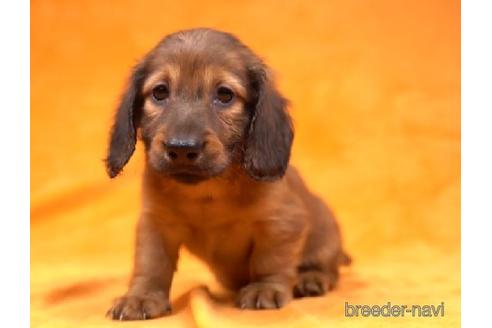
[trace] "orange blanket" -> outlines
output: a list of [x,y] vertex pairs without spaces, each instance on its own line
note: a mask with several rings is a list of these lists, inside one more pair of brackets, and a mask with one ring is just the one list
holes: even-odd
[[[164,35],[179,29],[200,26],[214,27],[234,33],[263,57],[278,73],[280,89],[291,101],[296,130],[292,162],[301,170],[309,186],[329,202],[338,215],[348,249],[355,263],[344,271],[338,288],[324,297],[296,300],[280,311],[241,311],[234,308],[229,297],[223,294],[204,265],[183,251],[172,291],[173,314],[162,319],[123,324],[129,327],[227,327],[263,324],[269,327],[387,326],[459,326],[460,317],[460,1],[354,1],[190,1],[35,1],[31,2],[31,322],[33,327],[104,327],[124,325],[103,317],[113,297],[124,293],[131,269],[133,233],[139,206],[139,178],[142,167],[141,146],[122,176],[110,182],[103,168],[107,136],[114,108],[130,66]],[[444,317],[345,317],[345,304],[385,305],[388,301],[394,304],[444,304]]]

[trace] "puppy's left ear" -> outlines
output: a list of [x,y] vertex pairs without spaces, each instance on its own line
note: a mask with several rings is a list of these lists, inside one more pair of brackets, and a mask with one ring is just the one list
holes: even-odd
[[140,63],[134,69],[132,75],[118,107],[116,113],[113,126],[111,132],[108,153],[106,160],[106,167],[108,175],[112,178],[116,177],[129,160],[135,149],[136,141],[136,131],[143,101],[140,92],[145,75],[144,63]]
[[277,90],[268,68],[263,65],[260,65],[250,70],[250,77],[251,85],[254,95],[250,108],[252,115],[249,128],[244,156],[244,166],[250,176],[258,180],[263,180],[270,181],[280,178],[284,175],[288,165],[293,137],[293,128],[291,119],[287,111],[288,102]]

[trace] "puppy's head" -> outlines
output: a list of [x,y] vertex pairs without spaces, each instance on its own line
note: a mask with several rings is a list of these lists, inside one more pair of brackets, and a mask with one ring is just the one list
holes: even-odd
[[288,164],[293,136],[292,124],[286,109],[287,102],[276,89],[268,69],[260,59],[232,35],[208,29],[194,29],[173,34],[165,38],[135,67],[116,114],[111,133],[109,151],[106,161],[108,174],[114,178],[128,161],[134,150],[138,133],[144,143],[148,162],[155,170],[184,183],[195,183],[220,175],[230,164],[239,164],[254,178],[260,180],[272,180],[283,176]]

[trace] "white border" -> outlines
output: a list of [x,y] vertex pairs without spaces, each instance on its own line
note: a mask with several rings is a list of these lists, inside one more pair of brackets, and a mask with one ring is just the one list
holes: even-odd
[[0,62],[1,128],[1,155],[0,165],[1,205],[0,232],[1,286],[2,295],[0,299],[2,312],[2,327],[28,327],[30,323],[29,262],[29,179],[30,158],[29,149],[30,132],[29,118],[30,84],[29,21],[30,17],[28,1],[0,1],[0,22],[1,58]]
[[467,327],[483,327],[492,321],[490,296],[492,289],[491,243],[492,237],[492,128],[492,41],[492,26],[491,21],[492,5],[491,1],[474,1],[464,0],[462,4],[462,326]]

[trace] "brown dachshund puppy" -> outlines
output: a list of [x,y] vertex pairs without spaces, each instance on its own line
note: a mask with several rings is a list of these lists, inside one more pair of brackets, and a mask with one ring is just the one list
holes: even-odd
[[143,204],[138,225],[134,271],[127,294],[116,301],[108,313],[113,319],[126,320],[150,319],[170,312],[169,294],[180,246],[184,246],[206,262],[223,285],[238,292],[237,306],[247,309],[269,309],[282,307],[294,296],[317,296],[334,287],[338,277],[338,266],[349,261],[342,249],[340,233],[333,215],[323,202],[306,188],[297,171],[288,165],[293,135],[292,123],[286,108],[287,102],[277,90],[268,68],[253,52],[232,35],[208,29],[193,29],[172,34],[163,39],[135,68],[116,115],[106,162],[109,176],[114,177],[122,170],[134,151],[138,135],[145,145],[146,166],[143,178]]

